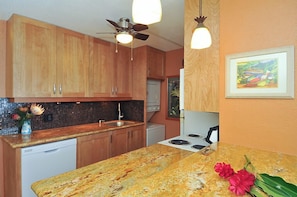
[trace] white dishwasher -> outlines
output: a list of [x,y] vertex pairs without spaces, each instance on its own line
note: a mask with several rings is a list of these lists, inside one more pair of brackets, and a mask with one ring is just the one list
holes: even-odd
[[72,170],[76,169],[76,139],[69,139],[66,140],[27,147],[21,149],[21,172],[22,194],[23,197],[33,197],[37,195],[32,191],[31,186],[32,183],[42,179],[46,178]]

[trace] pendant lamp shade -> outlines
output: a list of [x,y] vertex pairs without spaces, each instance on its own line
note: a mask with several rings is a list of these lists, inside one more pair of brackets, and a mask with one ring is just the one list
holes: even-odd
[[121,32],[116,35],[116,40],[121,43],[123,44],[127,44],[131,42],[132,42],[133,38],[134,37],[127,32]]
[[159,0],[133,0],[132,9],[132,17],[134,22],[147,25],[155,23],[160,22],[162,17],[162,10],[161,1]]
[[200,0],[199,3],[199,12],[200,16],[194,19],[198,24],[196,28],[193,33],[191,41],[191,48],[194,49],[202,49],[210,47],[212,43],[212,40],[211,35],[208,29],[203,23],[207,17],[203,16],[202,15],[202,0]]
[[200,23],[194,31],[192,36],[191,43],[191,48],[194,49],[201,49],[210,47],[212,43],[212,41],[210,33],[207,27],[205,27],[203,23]]

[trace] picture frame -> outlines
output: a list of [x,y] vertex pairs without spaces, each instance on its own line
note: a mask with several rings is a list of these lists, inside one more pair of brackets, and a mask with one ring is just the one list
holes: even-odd
[[294,99],[294,46],[283,46],[285,47],[274,48],[249,52],[227,55],[226,58],[226,78],[225,83],[226,87],[225,98],[271,98]]
[[179,121],[180,116],[179,103],[179,99],[180,81],[180,77],[178,76],[170,76],[172,77],[167,77],[167,119],[177,119],[177,117]]

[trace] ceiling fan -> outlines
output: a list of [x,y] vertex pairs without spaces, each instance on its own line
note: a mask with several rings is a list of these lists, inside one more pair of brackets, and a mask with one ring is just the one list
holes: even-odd
[[117,23],[111,20],[107,19],[106,20],[115,27],[116,32],[114,33],[112,33],[116,35],[116,40],[121,43],[124,44],[126,44],[132,42],[133,38],[145,41],[146,40],[148,39],[149,35],[141,33],[138,32],[141,31],[148,29],[148,26],[143,24],[135,24],[133,25],[128,18],[123,17],[119,19],[119,22],[117,22]]

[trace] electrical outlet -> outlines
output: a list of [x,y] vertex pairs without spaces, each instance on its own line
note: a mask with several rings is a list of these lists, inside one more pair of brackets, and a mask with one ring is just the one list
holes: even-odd
[[45,114],[43,118],[44,122],[48,122],[53,121],[53,114]]

